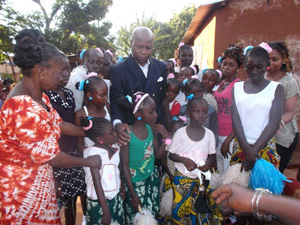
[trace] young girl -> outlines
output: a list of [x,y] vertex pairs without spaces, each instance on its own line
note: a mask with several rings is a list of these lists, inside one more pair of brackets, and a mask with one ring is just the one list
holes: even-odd
[[[159,191],[160,181],[157,168],[154,165],[155,158],[160,159],[166,146],[163,140],[159,149],[155,131],[151,126],[153,127],[157,117],[155,101],[147,93],[137,92],[131,97],[129,96],[123,97],[118,100],[118,105],[122,111],[123,110],[133,113],[135,120],[134,124],[130,128],[130,143],[121,147],[121,159],[124,177],[126,182],[125,213],[126,224],[132,224],[133,218],[138,211],[138,206],[150,209],[156,216],[159,211]],[[168,136],[167,132],[161,132],[164,133],[163,137],[165,140]]]
[[[82,108],[75,113],[75,122],[78,126],[80,123],[80,117],[101,117],[110,120],[109,107],[107,103],[108,95],[107,97],[108,88],[105,82],[101,78],[96,76],[92,76],[83,81],[76,83],[76,88],[79,90],[84,92],[84,96],[87,100],[86,106]],[[81,153],[86,147],[94,145],[93,141],[86,137],[84,138],[78,138],[78,148]]]
[[[233,91],[232,108],[232,117],[233,127],[236,138],[234,141],[233,154],[231,160],[231,164],[242,163],[242,169],[251,170],[253,167],[257,157],[260,157],[270,162],[277,167],[279,166],[279,157],[275,148],[275,142],[273,137],[279,127],[284,105],[283,88],[278,82],[269,81],[264,78],[264,75],[267,69],[269,58],[268,52],[264,49],[260,47],[256,47],[248,51],[245,60],[245,69],[250,79],[249,81],[235,83]],[[250,223],[255,224],[259,223],[251,217]],[[246,221],[239,221],[238,224],[246,224]]]
[[205,92],[203,96],[203,97],[209,104],[213,106],[216,111],[217,111],[218,107],[217,102],[213,94],[213,89],[218,82],[219,78],[219,74],[216,70],[212,69],[207,69],[203,72],[202,81],[203,86],[204,84]]
[[231,158],[234,134],[232,126],[231,110],[232,94],[232,89],[235,83],[241,80],[237,76],[239,68],[244,64],[244,59],[243,50],[239,47],[235,46],[231,46],[225,50],[221,57],[219,61],[223,79],[220,84],[218,89],[214,93],[218,106],[217,117],[218,115],[218,137],[219,143],[217,147],[217,151],[216,155],[217,159],[217,168],[220,173],[227,170]]
[[91,72],[98,74],[102,63],[103,53],[100,49],[86,49],[88,50],[84,50],[80,53],[80,57],[82,60],[84,65],[76,67],[72,72],[68,83],[65,87],[69,89],[73,92],[75,101],[75,112],[81,108],[83,104],[84,96],[82,92],[77,90],[75,86],[77,82],[79,82],[86,79],[86,75]]
[[[190,67],[183,67],[178,74],[177,80],[178,79],[182,84],[185,79],[190,80],[194,73],[193,69]],[[179,102],[181,106],[185,105],[187,102],[185,96],[184,89],[184,85],[182,85],[182,87],[179,93],[176,97],[175,100]]]
[[165,109],[167,122],[168,128],[170,127],[172,119],[174,116],[178,116],[180,112],[180,107],[181,107],[179,102],[175,100],[176,97],[179,93],[181,87],[181,83],[175,78],[170,78],[167,80],[166,91],[166,96],[163,102],[164,107]]
[[93,118],[87,117],[81,117],[81,124],[85,130],[86,135],[95,143],[95,145],[84,150],[84,158],[95,155],[100,155],[102,163],[101,168],[95,168],[91,169],[84,166],[86,185],[87,183],[87,224],[102,224],[107,225],[111,224],[111,220],[120,224],[124,224],[124,214],[123,201],[121,195],[125,194],[120,192],[121,184],[121,180],[119,166],[120,162],[119,147],[116,143],[117,139],[116,134],[110,121],[104,118],[94,117]]
[[[195,209],[195,203],[200,193],[199,189],[200,185],[200,182],[194,170],[198,169],[206,173],[215,163],[215,138],[213,133],[208,129],[202,126],[207,117],[208,109],[208,104],[203,98],[195,97],[188,102],[187,112],[190,118],[190,124],[186,127],[181,128],[177,130],[173,138],[169,151],[170,153],[169,158],[175,162],[175,171],[173,183],[174,194],[174,200],[172,210],[172,221],[177,224],[196,224],[197,218],[197,213]],[[200,160],[205,161],[204,165],[199,165],[195,162],[200,162]]]

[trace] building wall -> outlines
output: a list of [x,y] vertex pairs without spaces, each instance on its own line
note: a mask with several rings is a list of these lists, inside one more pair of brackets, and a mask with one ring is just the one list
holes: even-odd
[[[211,17],[212,18],[216,17],[215,54],[216,58],[221,55],[224,50],[230,44],[242,43],[246,46],[250,45],[257,46],[260,42],[279,41],[286,41],[290,49],[291,58],[294,68],[293,73],[299,75],[300,75],[300,8],[300,2],[292,0],[249,0],[245,1],[237,0],[230,0],[227,7],[216,11]],[[239,73],[240,78],[244,79],[248,78],[244,72]],[[215,67],[218,65],[215,62]]]

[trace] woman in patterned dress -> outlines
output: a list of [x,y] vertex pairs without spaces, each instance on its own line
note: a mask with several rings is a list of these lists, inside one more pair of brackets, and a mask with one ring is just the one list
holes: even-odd
[[84,135],[83,130],[71,124],[62,121],[58,114],[52,107],[48,98],[43,92],[52,90],[58,85],[61,78],[61,73],[67,59],[64,54],[54,46],[46,42],[44,38],[38,30],[27,29],[22,31],[15,37],[16,41],[14,61],[16,65],[20,67],[24,76],[22,81],[14,88],[8,97],[1,110],[0,114],[0,224],[60,224],[59,210],[54,189],[53,174],[52,167],[62,167],[67,168],[78,166],[99,167],[101,162],[99,157],[93,157],[85,159],[72,157],[65,153],[60,151],[57,140],[59,139],[61,133],[73,136]]
[[[57,190],[60,190],[58,196],[58,200],[59,206],[64,206],[64,212],[65,220],[66,224],[71,225],[75,225],[76,219],[76,202],[78,196],[83,196],[86,191],[86,187],[82,167],[74,167],[72,168],[53,168],[54,172],[54,179],[58,187]],[[73,97],[73,92],[65,87],[69,79],[70,75],[70,66],[69,61],[66,61],[61,74],[62,78],[59,85],[52,91],[47,91],[46,93],[50,100],[52,106],[58,113],[63,120],[70,123],[75,124],[74,114],[75,108],[75,101]],[[77,137],[62,134],[58,140],[59,148],[64,152],[74,157],[79,157],[77,145]],[[82,208],[86,207],[84,202],[81,198]]]

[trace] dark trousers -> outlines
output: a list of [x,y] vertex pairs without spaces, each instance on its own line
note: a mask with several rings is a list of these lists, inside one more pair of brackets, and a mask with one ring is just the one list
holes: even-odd
[[293,152],[297,146],[299,138],[299,133],[296,133],[295,137],[291,145],[287,148],[281,145],[277,144],[276,145],[276,149],[281,158],[280,160],[280,164],[279,168],[280,172],[284,173],[283,172],[286,168],[292,156]]

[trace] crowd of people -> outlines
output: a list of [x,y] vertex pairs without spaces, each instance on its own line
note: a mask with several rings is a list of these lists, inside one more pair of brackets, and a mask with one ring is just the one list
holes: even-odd
[[[298,142],[299,133],[295,116],[295,108],[299,93],[297,82],[291,75],[292,65],[287,47],[284,42],[263,43],[256,47],[246,47],[239,45],[230,45],[218,60],[218,68],[200,68],[192,64],[194,57],[192,47],[181,43],[179,47],[179,66],[173,58],[162,61],[152,58],[153,32],[144,26],[133,30],[131,43],[132,51],[128,57],[115,63],[113,51],[100,48],[81,50],[80,57],[82,64],[71,71],[68,59],[61,51],[47,41],[38,30],[30,29],[21,30],[16,37],[14,63],[22,69],[23,79],[9,92],[1,89],[1,96],[7,92],[0,112],[0,224],[61,224],[59,211],[63,205],[66,225],[76,224],[76,200],[80,195],[83,212],[83,224],[132,224],[137,213],[145,209],[150,210],[157,222],[163,224],[233,224],[236,218],[238,224],[258,224],[258,220],[266,219],[272,213],[294,225],[299,218],[295,210],[300,204],[294,200],[272,197],[267,190],[253,190],[234,184],[212,188],[213,176],[224,177],[228,169],[238,163],[242,171],[252,171],[258,158],[265,159],[283,173]],[[249,77],[245,82],[238,79],[238,71],[243,67]],[[162,197],[170,192],[169,206],[163,205]],[[277,209],[276,204],[286,205],[284,212]],[[170,213],[162,213],[162,209],[167,207]],[[272,202],[273,208],[267,203]]]

